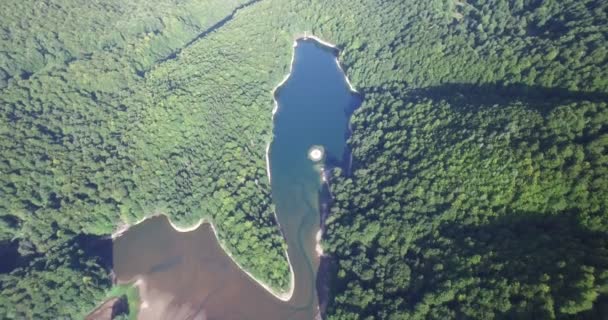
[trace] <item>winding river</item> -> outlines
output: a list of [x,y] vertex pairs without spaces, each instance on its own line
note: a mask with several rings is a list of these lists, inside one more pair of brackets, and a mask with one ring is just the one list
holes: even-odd
[[[288,245],[288,256],[293,268],[295,284],[293,293],[288,301],[281,301],[259,285],[238,267],[219,245],[211,226],[205,223],[191,232],[177,232],[165,217],[151,218],[131,228],[114,241],[114,270],[119,283],[135,282],[139,287],[142,301],[139,312],[139,319],[293,319],[310,320],[319,317],[316,281],[319,258],[316,236],[320,227],[319,193],[323,182],[321,178],[324,168],[341,164],[345,151],[349,115],[360,102],[359,96],[353,93],[336,59],[337,51],[311,39],[296,40],[291,73],[275,92],[277,108],[273,116],[274,136],[269,148],[268,157],[273,199],[279,221]],[[315,162],[308,157],[311,148],[317,146],[323,153],[325,159]]]

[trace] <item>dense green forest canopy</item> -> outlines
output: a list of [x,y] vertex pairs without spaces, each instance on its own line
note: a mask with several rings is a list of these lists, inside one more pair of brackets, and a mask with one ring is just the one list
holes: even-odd
[[[264,147],[269,138],[270,94],[260,87],[251,99],[244,86],[237,101],[222,103],[228,92],[236,93],[243,80],[228,79],[228,89],[216,82],[226,75],[214,65],[236,69],[223,61],[199,60],[208,63],[195,71],[210,74],[198,87],[203,91],[196,95],[177,90],[169,82],[161,83],[154,79],[165,79],[166,69],[161,69],[144,78],[139,65],[167,57],[143,47],[151,39],[137,39],[139,33],[133,33],[133,38],[124,39],[143,46],[121,51],[95,49],[94,54],[52,63],[35,70],[22,63],[29,77],[10,80],[0,95],[2,146],[1,170],[0,233],[3,257],[19,256],[14,263],[3,267],[0,276],[0,314],[9,318],[49,318],[74,317],[93,308],[104,296],[110,285],[109,264],[98,257],[81,255],[77,245],[68,245],[81,234],[107,236],[120,224],[133,222],[154,213],[166,213],[179,224],[189,224],[204,217],[214,220],[226,244],[238,257],[240,262],[260,278],[278,288],[286,289],[289,278],[283,242],[271,211],[270,190],[265,171]],[[229,17],[240,2],[206,2],[197,9],[183,9],[187,17],[162,11],[163,7],[179,8],[184,2],[150,6],[159,16],[183,22],[182,28],[194,28],[189,15],[202,12],[196,17],[208,27]],[[181,41],[162,44],[169,49],[162,52],[171,55],[208,30],[202,28],[200,33],[180,33]],[[216,51],[228,48],[221,43],[200,51],[200,55],[222,57]],[[83,17],[72,29],[85,31],[91,22]],[[100,31],[92,28],[90,37],[95,38],[106,32],[121,33],[121,28]],[[63,28],[58,20],[43,21],[48,30]],[[253,103],[269,112],[244,112]],[[174,101],[180,94],[188,98],[187,104],[178,105]],[[119,10],[115,13],[126,17],[142,13]],[[283,68],[271,66],[277,77],[284,72]],[[68,307],[63,304],[80,297],[79,303]],[[165,28],[156,36],[177,31]],[[36,33],[22,33],[25,37],[43,36]],[[240,110],[226,108],[244,103]],[[120,16],[100,20],[119,21]],[[285,53],[282,64],[287,64],[289,56]],[[59,259],[59,255],[70,255],[69,259]],[[40,283],[43,287],[30,286],[34,282]],[[195,107],[202,111],[192,116]],[[60,276],[52,272],[61,268]]]
[[[158,211],[185,225],[206,216],[216,222],[221,239],[247,269],[277,288],[286,288],[289,280],[283,242],[274,221],[263,150],[271,137],[272,89],[288,70],[294,35],[307,31],[338,45],[350,80],[365,100],[352,119],[353,170],[336,170],[332,183],[335,200],[323,245],[339,263],[328,319],[565,318],[598,318],[607,312],[605,305],[608,283],[607,147],[608,99],[608,4],[599,0],[489,0],[317,1],[265,0],[249,3],[233,1],[81,2],[56,1],[10,1],[3,5],[0,36],[0,243],[19,258],[0,273],[0,314],[6,318],[72,318],[91,310],[109,292],[110,278],[102,259],[88,254],[82,235],[108,235],[122,222],[128,223]],[[229,17],[210,32],[206,29]]]
[[133,71],[143,73],[156,62],[165,58],[203,32],[226,17],[237,7],[247,3],[245,0],[209,1],[186,1],[166,0],[153,2],[140,0],[133,1],[99,0],[54,0],[32,1],[7,0],[2,3],[0,34],[0,89],[9,83],[21,79],[27,79],[37,72],[72,63],[76,60],[108,60],[108,68],[116,67],[111,60],[120,60]]
[[606,46],[608,5],[599,1],[468,1],[449,4],[450,17],[426,9],[428,25],[413,12],[405,13],[409,30],[375,47],[384,58],[371,65],[368,50],[344,54],[355,84],[365,95],[364,105],[354,114],[352,143],[354,162],[351,175],[337,171],[333,186],[336,201],[328,225],[326,245],[339,262],[334,304],[329,312],[331,319],[444,319],[448,318],[503,319],[603,318],[608,310],[605,303],[608,290],[608,149],[608,87]]

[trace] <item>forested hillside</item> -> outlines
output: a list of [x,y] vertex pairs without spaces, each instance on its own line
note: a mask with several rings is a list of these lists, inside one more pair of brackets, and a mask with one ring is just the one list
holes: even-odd
[[[260,278],[278,289],[286,289],[289,277],[282,240],[270,208],[270,190],[265,172],[264,149],[270,126],[271,96],[266,89],[263,102],[252,100],[243,94],[240,101],[248,103],[238,110],[230,110],[231,105],[221,103],[222,96],[188,97],[197,100],[202,113],[190,118],[194,105],[174,106],[175,113],[168,109],[179,90],[169,83],[165,87],[152,76],[144,78],[146,67],[156,60],[175,59],[173,55],[195,37],[209,33],[204,29],[222,21],[240,2],[204,2],[196,11],[191,3],[186,15],[197,14],[201,33],[197,34],[191,19],[161,11],[163,7],[180,8],[185,2],[149,5],[162,19],[177,20],[192,28],[191,33],[180,31],[180,39],[162,40],[164,32],[179,32],[160,27],[158,34],[138,39],[142,35],[133,29],[116,26],[98,30],[84,17],[68,30],[90,31],[90,37],[101,40],[106,32],[118,37],[124,30],[124,43],[138,44],[124,49],[88,47],[80,33],[75,48],[94,51],[93,55],[71,56],[66,60],[49,60],[33,69],[27,61],[6,63],[20,68],[29,75],[8,81],[0,96],[1,167],[0,238],[2,261],[0,280],[0,315],[4,318],[77,318],[102,300],[111,283],[110,272],[111,262],[79,248],[79,235],[107,236],[120,225],[159,212],[166,214],[179,224],[189,224],[206,217],[216,221],[221,236],[240,262]],[[37,11],[32,11],[32,23],[39,23],[47,30],[61,30],[70,10],[61,11],[57,5],[50,7],[60,11],[56,20],[36,20]],[[89,15],[93,21],[117,21],[143,14],[129,9],[117,8],[116,16]],[[2,49],[31,52],[31,48],[21,47],[16,37],[11,45],[3,44]],[[246,107],[253,103],[265,111],[249,113],[250,120],[246,120]],[[283,65],[289,64],[289,42],[285,42],[285,54],[281,56]],[[43,38],[45,34],[22,31],[22,37]],[[158,51],[148,46],[154,38],[164,49]],[[209,79],[216,81],[225,75],[208,71]],[[2,20],[5,30],[19,32],[10,25],[10,20]],[[273,68],[277,83],[285,68]],[[202,82],[199,87],[210,92],[221,92]],[[61,41],[55,45],[67,52],[72,47]],[[29,7],[38,8],[45,2],[31,2]],[[240,119],[230,122],[224,111]],[[242,79],[230,79],[232,84],[242,85]],[[73,5],[83,10],[91,3]]]
[[273,217],[263,151],[271,136],[272,89],[287,72],[294,35],[308,31],[339,46],[349,79],[364,96],[364,103],[354,115],[351,142],[354,158],[352,173],[337,171],[331,185],[336,199],[324,241],[325,249],[339,261],[329,319],[570,318],[601,319],[608,288],[607,141],[608,64],[607,60],[608,4],[602,1],[477,0],[329,1],[262,0],[241,8],[231,19],[209,33],[204,30],[228,16],[241,2],[217,1],[103,2],[13,1],[1,6],[18,10],[30,20],[2,10],[0,22],[0,135],[0,255],[18,257],[13,264],[0,267],[0,316],[7,318],[71,318],[92,309],[106,294],[111,282],[101,258],[89,255],[79,235],[108,235],[120,224],[162,211],[179,223],[187,224],[207,216],[215,221],[222,240],[245,267],[277,288],[286,288],[289,279],[280,236]]
[[571,318],[602,319],[608,312],[605,302],[608,291],[608,93],[606,37],[608,33],[607,4],[601,1],[493,1],[458,2],[406,11],[400,23],[407,26],[397,37],[384,41],[373,39],[359,50],[347,51],[345,56],[353,81],[365,95],[365,102],[352,118],[354,163],[352,175],[337,171],[333,186],[336,202],[328,226],[326,246],[340,261],[330,319],[472,319],[536,319]]
[[167,0],[152,2],[139,0],[135,1],[97,0],[93,1],[79,0],[55,0],[33,1],[5,0],[0,15],[0,89],[13,82],[29,78],[38,71],[69,64],[77,60],[103,60],[109,70],[117,67],[116,59],[120,61],[133,72],[142,73],[151,67],[154,63],[167,57],[213,25],[225,18],[237,7],[246,4],[247,0],[207,1],[185,1]]

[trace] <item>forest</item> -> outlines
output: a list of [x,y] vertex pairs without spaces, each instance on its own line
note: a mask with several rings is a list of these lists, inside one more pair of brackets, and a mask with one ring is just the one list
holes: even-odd
[[0,257],[0,316],[9,319],[48,319],[81,318],[112,293],[111,258],[98,249],[117,226],[160,211],[184,226],[206,216],[217,225],[221,240],[247,269],[274,287],[286,289],[289,279],[282,238],[273,217],[270,187],[265,170],[264,147],[271,137],[272,89],[288,71],[294,35],[307,31],[339,46],[347,75],[365,100],[352,117],[353,168],[333,172],[332,188],[335,198],[324,241],[325,251],[338,262],[327,319],[601,319],[608,311],[608,50],[608,4],[599,0],[509,0],[297,1],[293,0],[120,2],[116,1],[10,1],[2,5],[0,24]]
[[[242,88],[240,100],[248,103],[237,110],[223,108],[221,86],[201,85],[204,103],[195,95],[187,96],[198,103],[177,105],[174,98],[185,93],[155,79],[164,78],[163,69],[153,76],[155,61],[169,60],[191,41],[245,3],[236,1],[194,2],[175,1],[145,6],[150,12],[137,11],[150,18],[141,20],[141,32],[135,27],[124,27],[122,22],[134,24],[132,9],[122,8],[122,3],[101,3],[117,10],[84,16],[64,26],[62,21],[70,9],[86,9],[90,2],[58,3],[30,1],[29,6],[43,12],[32,11],[32,16],[45,15],[56,19],[32,19],[29,23],[40,23],[43,30],[85,30],[94,41],[85,44],[82,34],[50,34],[29,32],[29,26],[19,29],[21,20],[2,19],[3,29],[11,32],[2,48],[13,48],[14,54],[4,54],[6,65],[21,65],[21,71],[14,72],[2,67],[10,75],[0,92],[1,169],[0,194],[0,261],[0,317],[10,319],[51,319],[80,318],[111,293],[111,257],[79,248],[81,237],[98,236],[88,242],[101,243],[119,226],[159,212],[165,213],[178,224],[191,224],[204,217],[215,222],[223,241],[239,259],[240,263],[261,279],[279,289],[287,288],[289,276],[282,238],[271,211],[270,190],[265,171],[264,148],[269,134],[255,127],[269,128],[270,113],[251,113],[248,120],[240,113],[251,104],[270,108],[270,94],[264,101]],[[65,59],[47,59],[34,66],[35,57],[19,64],[17,59],[36,50],[65,54]],[[97,47],[106,33],[123,40],[114,45]],[[99,24],[108,20],[117,22],[113,29],[100,29]],[[217,72],[203,80],[213,82],[221,79]],[[44,46],[38,49],[20,46],[20,42]],[[193,107],[202,112],[191,118]],[[154,21],[174,21],[156,26]],[[283,70],[276,70],[276,79],[280,77]],[[69,41],[76,41],[74,53]],[[49,5],[42,9],[33,3]]]
[[451,16],[429,14],[425,23],[411,13],[410,30],[381,45],[366,45],[380,49],[376,56],[387,57],[369,66],[370,57],[364,49],[344,56],[355,84],[365,95],[364,103],[352,118],[353,134],[349,141],[354,157],[352,172],[336,171],[332,186],[336,201],[329,219],[325,244],[336,257],[339,265],[330,319],[603,319],[608,312],[606,295],[608,291],[608,148],[608,87],[606,46],[608,5],[599,1],[494,1],[469,1],[453,5]]

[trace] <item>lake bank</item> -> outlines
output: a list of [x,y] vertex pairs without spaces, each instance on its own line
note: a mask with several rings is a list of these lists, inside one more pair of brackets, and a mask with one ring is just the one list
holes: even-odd
[[154,214],[143,218],[132,224],[124,224],[116,231],[112,235],[113,240],[118,238],[130,229],[148,220],[149,219],[161,216],[167,219],[172,228],[177,232],[184,233],[195,231],[204,224],[208,224],[213,232],[216,240],[224,252],[240,270],[248,276],[251,280],[278,299],[282,301],[289,301],[293,294],[295,286],[295,277],[292,264],[287,253],[286,254],[290,270],[290,284],[288,292],[280,292],[256,277],[239,263],[229,249],[225,245],[218,235],[217,229],[213,223],[206,218],[202,218],[194,224],[186,227],[176,225],[165,213],[156,213]]
[[[334,50],[338,53],[335,58],[336,65],[343,74],[350,91],[357,94],[361,94],[353,86],[345,72],[339,58],[342,51],[334,44],[323,40],[316,36],[304,34],[306,35],[295,36],[292,47],[294,48],[292,52],[291,60],[289,66],[289,71],[283,78],[271,91],[273,99],[273,108],[271,112],[271,120],[273,124],[275,116],[279,109],[279,106],[276,97],[277,90],[284,85],[291,75],[295,58],[295,49],[297,47],[299,40],[306,40],[311,39],[324,46]],[[266,145],[266,164],[267,176],[270,182],[271,180],[271,175],[269,161],[269,152],[272,139]]]
[[273,191],[273,199],[279,220],[287,223],[286,233],[297,245],[290,244],[289,252],[298,259],[293,263],[300,268],[296,270],[298,284],[305,283],[310,286],[300,293],[312,307],[319,312],[319,298],[317,290],[317,280],[320,262],[323,256],[321,220],[320,211],[322,204],[319,197],[322,185],[326,185],[327,175],[324,168],[334,166],[339,163],[346,148],[345,135],[348,131],[348,115],[359,103],[359,97],[340,65],[339,52],[336,46],[313,36],[303,35],[295,37],[294,49],[288,74],[283,79],[272,91],[274,99],[274,106],[272,114],[273,132],[270,148],[266,148]]
[[[274,270],[284,270],[282,258],[269,261],[268,268],[255,270],[266,279],[284,279],[284,290],[273,288],[241,265],[255,266],[247,254],[233,255],[231,248],[238,252],[245,252],[238,246],[261,238],[250,237],[250,232],[239,233],[228,239],[219,236],[217,228],[210,219],[201,219],[190,225],[178,226],[162,212],[156,212],[130,224],[121,224],[111,236],[115,241],[116,272],[119,283],[137,285],[140,291],[150,291],[141,295],[142,317],[162,318],[171,317],[180,319],[186,309],[204,317],[234,315],[242,312],[264,314],[271,320],[284,313],[297,314],[304,320],[315,318],[321,313],[317,288],[319,266],[324,257],[321,241],[323,236],[325,215],[320,212],[327,209],[319,195],[322,186],[327,187],[328,174],[324,169],[337,166],[346,149],[345,135],[348,130],[348,115],[360,101],[339,63],[337,48],[309,36],[295,38],[289,71],[273,89],[272,137],[265,147],[266,172],[271,186],[272,201],[263,218],[269,234],[277,226],[287,244],[285,254],[290,272],[288,288],[283,273],[277,275]],[[231,223],[224,221],[219,226],[223,236],[231,231],[222,228]],[[270,249],[263,243],[254,243],[258,247]],[[319,152],[310,154],[313,146]],[[207,301],[212,298],[214,302],[207,306]],[[274,216],[274,224],[269,215]]]

